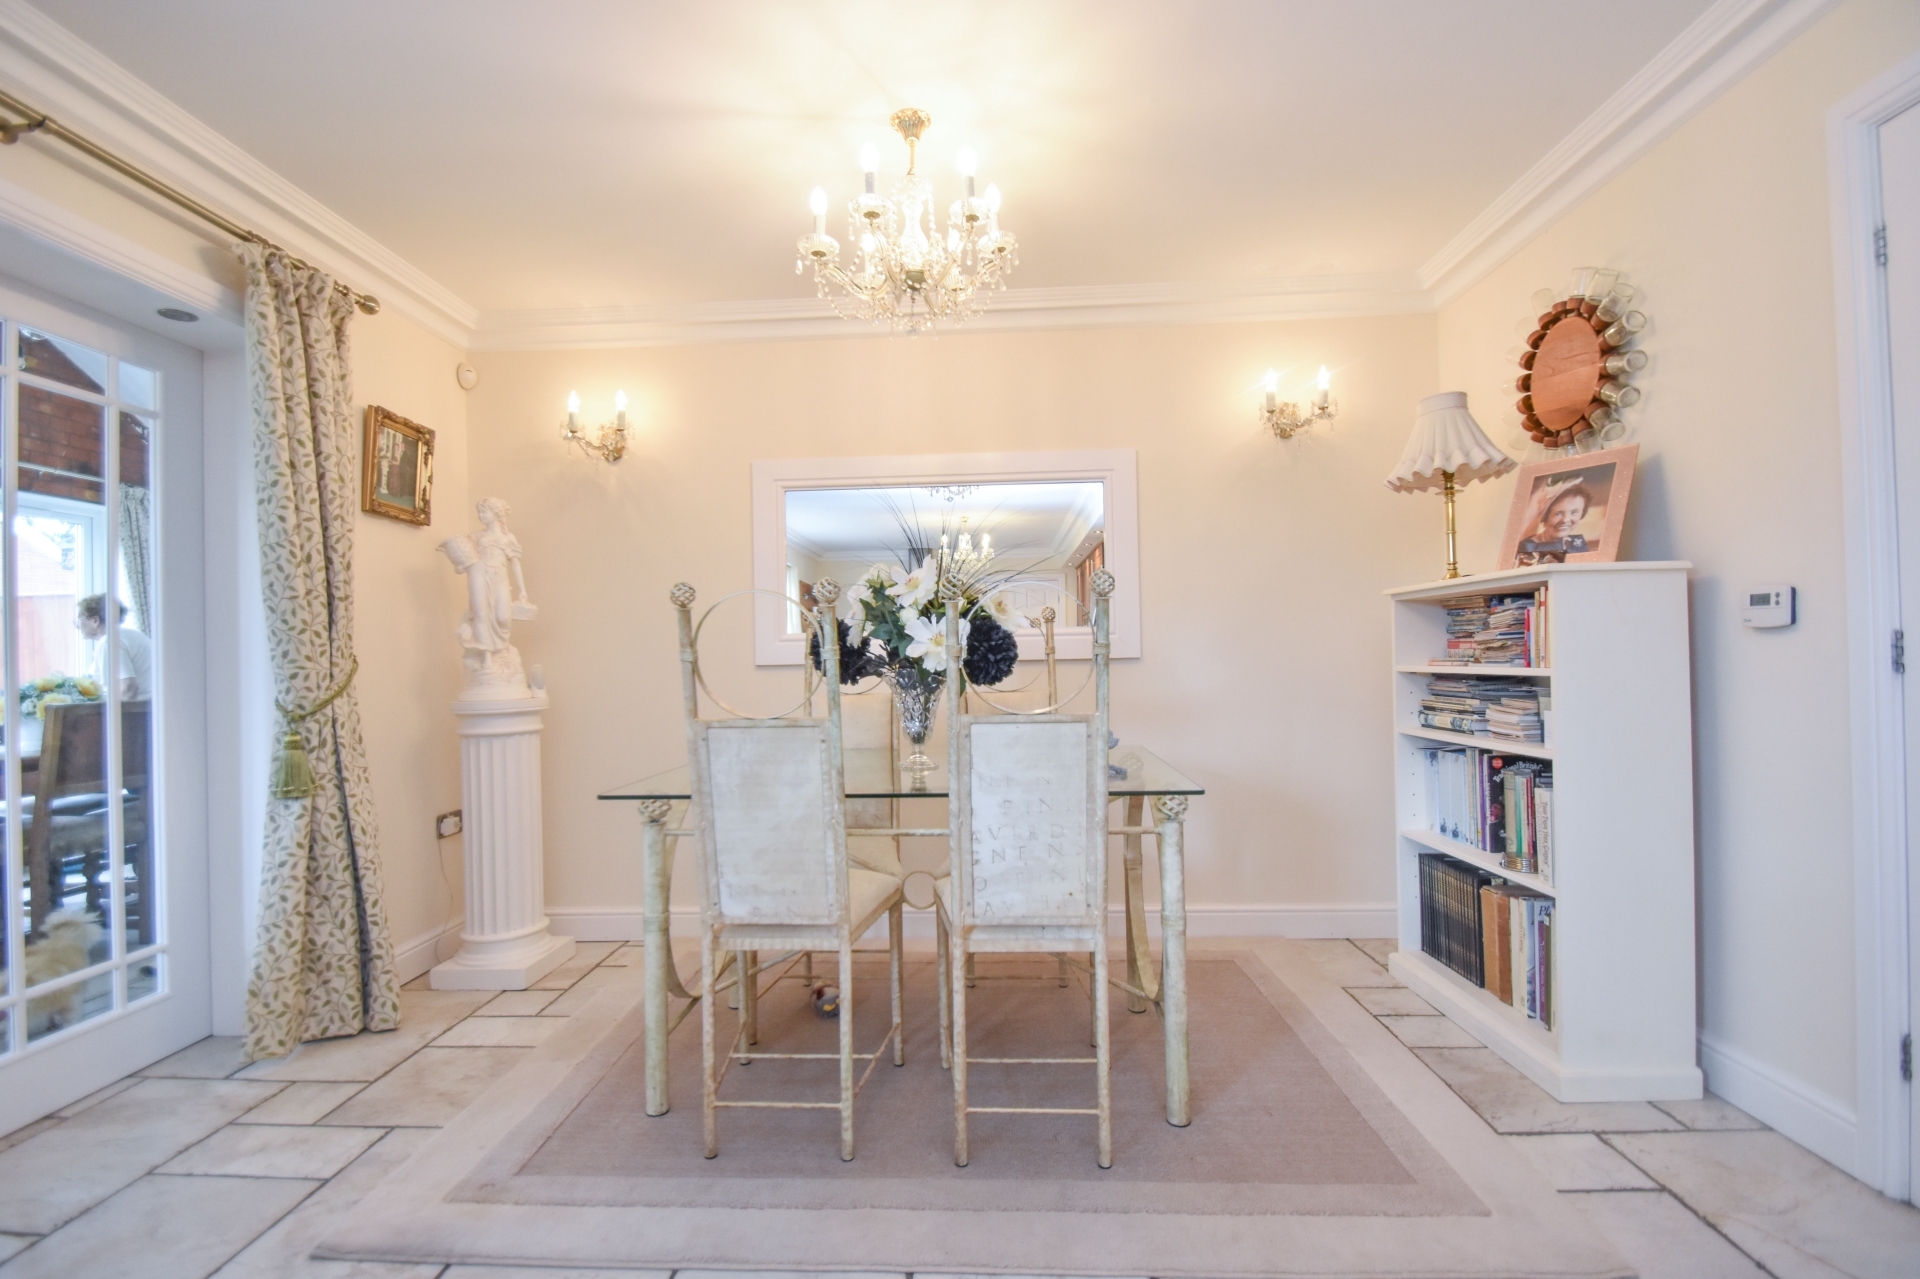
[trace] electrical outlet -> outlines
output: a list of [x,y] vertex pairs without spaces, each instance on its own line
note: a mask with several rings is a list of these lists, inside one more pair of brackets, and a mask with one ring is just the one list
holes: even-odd
[[437,837],[443,839],[460,834],[463,829],[463,810],[455,810],[439,815],[436,819],[436,825]]

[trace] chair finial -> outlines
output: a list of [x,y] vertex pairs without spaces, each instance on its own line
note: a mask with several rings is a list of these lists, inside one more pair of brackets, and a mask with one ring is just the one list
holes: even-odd
[[831,606],[839,597],[841,589],[838,583],[830,578],[824,577],[814,584],[813,593],[816,600],[823,604]]
[[1057,612],[1052,605],[1047,605],[1042,608],[1040,616],[1042,621],[1047,622],[1051,622],[1055,620],[1057,616]]
[[677,584],[671,589],[670,598],[675,607],[685,610],[690,608],[694,602],[696,597],[695,589],[689,584],[682,582]]
[[1114,576],[1107,570],[1102,568],[1095,571],[1091,578],[1091,588],[1098,597],[1105,597],[1110,595],[1114,589],[1116,582]]

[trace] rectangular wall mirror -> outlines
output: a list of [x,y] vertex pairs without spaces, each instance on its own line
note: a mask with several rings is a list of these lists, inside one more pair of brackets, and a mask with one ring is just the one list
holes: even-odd
[[754,463],[755,588],[787,597],[761,596],[756,603],[756,660],[761,664],[797,664],[802,658],[800,608],[813,606],[812,585],[827,576],[849,591],[879,562],[901,576],[939,546],[943,535],[956,550],[963,538],[976,555],[991,555],[991,572],[1006,582],[1005,595],[1031,624],[1017,631],[1022,660],[1042,657],[1041,610],[1053,607],[1056,653],[1068,660],[1091,657],[1091,577],[1101,567],[1115,574],[1111,651],[1116,659],[1139,656],[1134,456],[1130,449],[1057,453],[950,455],[768,461]]

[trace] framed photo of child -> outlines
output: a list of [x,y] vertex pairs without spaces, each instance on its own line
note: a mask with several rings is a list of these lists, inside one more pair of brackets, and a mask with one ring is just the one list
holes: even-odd
[[367,408],[363,461],[362,510],[416,525],[429,525],[434,431],[376,405]]
[[1639,446],[1629,445],[1523,465],[1518,473],[1513,504],[1502,545],[1499,569],[1558,563],[1609,562],[1617,560]]

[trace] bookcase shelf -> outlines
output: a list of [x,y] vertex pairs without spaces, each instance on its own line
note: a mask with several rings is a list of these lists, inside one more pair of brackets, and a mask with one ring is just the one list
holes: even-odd
[[[1392,606],[1398,949],[1389,962],[1394,975],[1561,1101],[1688,1099],[1702,1095],[1697,1053],[1691,702],[1686,562],[1548,565],[1388,591]],[[1421,950],[1420,856],[1437,852],[1552,898],[1550,1029]],[[1436,746],[1462,747],[1553,762],[1553,880],[1505,871],[1499,856],[1436,833],[1429,806],[1426,754]],[[1469,596],[1529,592],[1546,585],[1549,668],[1427,665],[1446,645],[1444,602]],[[1416,717],[1427,677],[1527,677],[1550,696],[1546,744],[1419,728]]]

